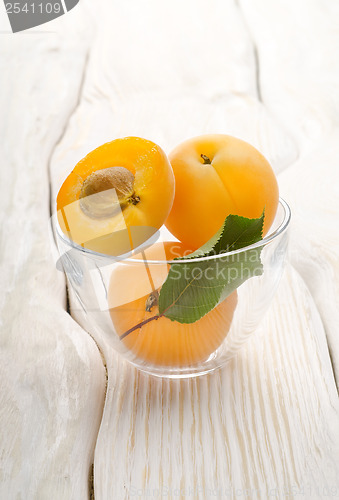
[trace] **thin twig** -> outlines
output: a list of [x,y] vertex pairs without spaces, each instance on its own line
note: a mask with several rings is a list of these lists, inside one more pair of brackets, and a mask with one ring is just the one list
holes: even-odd
[[141,328],[141,327],[150,322],[154,320],[157,320],[163,316],[163,314],[159,314],[161,315],[154,316],[143,321],[134,326],[128,330],[119,337],[120,340],[124,339],[125,337],[134,331]]

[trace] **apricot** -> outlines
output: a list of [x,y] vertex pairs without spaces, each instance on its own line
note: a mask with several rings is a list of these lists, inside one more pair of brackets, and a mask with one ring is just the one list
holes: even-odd
[[248,143],[228,135],[217,134],[196,137],[181,143],[170,153],[169,158],[174,172],[176,185],[174,202],[170,213],[165,224],[174,236],[184,243],[197,249],[211,238],[221,227],[226,217],[231,214],[252,218],[258,218],[265,208],[264,235],[268,231],[275,217],[279,197],[277,180],[271,166],[261,153]]
[[[164,316],[151,320],[159,314],[158,302],[159,292],[169,270],[169,266],[166,261],[190,253],[188,247],[182,244],[173,242],[157,243],[142,255],[137,256],[137,259],[162,260],[162,264],[138,262],[123,261],[112,273],[108,293],[108,301],[110,309],[110,314],[115,330],[126,348],[133,352],[135,356],[142,360],[157,366],[183,367],[193,365],[206,360],[221,344],[225,338],[230,328],[237,303],[237,291],[234,292],[207,314],[194,323],[184,324],[170,320]],[[129,332],[133,328],[141,323],[145,323],[141,327]]]
[[61,186],[57,198],[57,215],[60,228],[71,240],[85,248],[110,255],[120,255],[128,252],[145,241],[161,227],[169,213],[174,199],[174,178],[172,168],[163,150],[153,142],[138,137],[126,137],[104,144],[91,152],[77,164]]

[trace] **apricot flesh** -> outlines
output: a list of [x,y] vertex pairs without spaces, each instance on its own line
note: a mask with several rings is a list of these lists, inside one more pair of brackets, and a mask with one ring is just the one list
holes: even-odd
[[209,240],[219,230],[228,214],[232,214],[252,218],[258,218],[265,208],[264,235],[268,231],[275,217],[279,199],[278,184],[272,168],[263,155],[252,146],[244,141],[228,135],[217,134],[196,137],[181,143],[170,153],[169,158],[174,172],[176,184],[174,203],[165,224],[174,236],[184,243],[196,249]]
[[[204,361],[219,347],[225,338],[230,328],[237,303],[237,292],[235,291],[211,311],[193,324],[183,324],[169,319],[163,316],[156,320],[151,321],[124,337],[121,341],[136,357],[143,361],[157,366],[176,367],[182,367],[191,366]],[[120,337],[136,325],[159,314],[157,295],[168,273],[169,266],[165,261],[161,264],[149,264],[146,270],[143,262],[133,263],[125,261],[112,273],[108,293],[108,301],[110,309],[110,314],[116,333]],[[169,261],[175,257],[189,253],[188,247],[182,244],[173,242],[166,242],[164,246],[160,243],[153,246],[146,258],[152,260],[167,258]]]
[[85,248],[109,255],[120,255],[128,252],[140,245],[160,228],[169,214],[174,198],[174,175],[170,164],[163,150],[153,142],[137,137],[125,137],[105,144],[91,152],[76,165],[61,187],[57,197],[57,215],[60,228],[69,239]]

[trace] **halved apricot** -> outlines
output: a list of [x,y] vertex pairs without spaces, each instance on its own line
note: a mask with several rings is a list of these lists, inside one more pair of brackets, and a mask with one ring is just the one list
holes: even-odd
[[268,231],[275,217],[279,197],[277,180],[271,166],[261,153],[248,143],[228,135],[217,134],[196,137],[181,143],[170,153],[169,158],[174,172],[176,184],[175,197],[173,206],[165,224],[175,237],[186,244],[196,249],[209,240],[218,230],[222,225],[227,215],[232,214],[252,218],[258,218],[265,208],[264,234]]
[[138,137],[125,137],[105,144],[92,151],[76,165],[61,187],[57,197],[57,212],[60,229],[72,240],[85,248],[110,255],[121,255],[135,248],[149,238],[164,222],[171,208],[174,197],[174,178],[171,166],[163,150],[153,142]]
[[[112,322],[118,335],[123,337],[121,341],[138,358],[154,365],[163,366],[179,367],[190,366],[205,360],[219,347],[225,338],[230,328],[237,303],[237,291],[234,292],[210,312],[194,323],[184,324],[169,319],[163,316],[156,320],[145,322],[159,314],[158,303],[158,295],[162,284],[167,277],[169,266],[165,261],[190,253],[190,249],[185,245],[175,242],[157,243],[137,258],[140,262],[123,261],[112,273],[108,293],[108,300]],[[142,326],[124,336],[131,329],[142,322]],[[163,260],[163,263],[152,263],[152,260]]]

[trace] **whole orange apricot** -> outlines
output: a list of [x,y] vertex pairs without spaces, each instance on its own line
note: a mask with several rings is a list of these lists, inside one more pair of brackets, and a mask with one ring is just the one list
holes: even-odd
[[[108,301],[110,309],[110,314],[115,330],[121,338],[121,342],[140,359],[154,365],[161,366],[182,367],[196,364],[205,360],[221,345],[230,328],[237,303],[237,291],[233,293],[211,311],[193,324],[183,324],[164,317],[144,323],[159,314],[158,303],[159,291],[168,274],[169,266],[166,261],[190,253],[188,247],[182,244],[173,242],[157,243],[144,253],[136,257],[140,262],[123,261],[112,273],[108,293]],[[126,335],[128,331],[141,323],[145,324]],[[149,262],[146,266],[144,259],[151,261],[160,259],[160,263]]]
[[279,197],[277,180],[271,166],[261,153],[249,144],[237,138],[227,135],[217,134],[196,137],[181,143],[170,153],[169,158],[174,172],[176,185],[174,204],[165,224],[175,237],[186,244],[196,249],[209,240],[221,227],[226,217],[231,214],[252,218],[258,218],[265,208],[264,234],[268,231],[275,217]]
[[135,248],[149,238],[164,222],[170,211],[174,197],[174,178],[172,169],[167,157],[161,148],[151,141],[136,137],[125,137],[105,144],[92,151],[76,165],[61,187],[57,197],[57,215],[60,228],[71,240],[85,248],[110,255],[121,255]]

